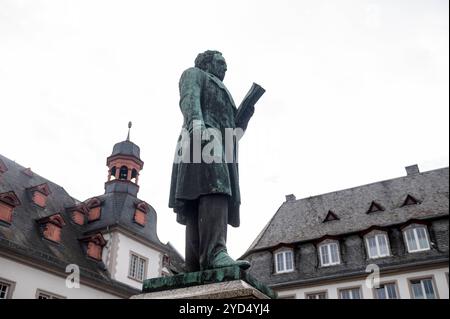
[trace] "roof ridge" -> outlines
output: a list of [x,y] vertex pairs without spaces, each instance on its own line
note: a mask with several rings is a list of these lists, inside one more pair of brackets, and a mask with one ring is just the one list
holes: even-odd
[[22,166],[22,165],[15,161],[1,154],[0,155],[0,159],[2,158],[13,165],[20,171],[27,170],[25,169],[30,169],[34,175],[30,178],[38,177],[36,178],[41,179],[44,181],[40,184],[47,183],[48,183],[55,187],[60,189],[65,192],[68,196],[74,199],[62,186],[42,176],[34,171],[29,167]]
[[367,187],[372,185],[386,182],[390,182],[410,177],[419,176],[423,175],[424,174],[432,173],[441,170],[447,170],[449,169],[448,165],[447,167],[443,167],[427,171],[425,171],[413,176],[409,176],[407,175],[384,180],[377,181],[357,186],[340,189],[319,194],[301,198],[294,200],[292,200],[293,203],[314,198],[341,192],[353,190],[360,188]]

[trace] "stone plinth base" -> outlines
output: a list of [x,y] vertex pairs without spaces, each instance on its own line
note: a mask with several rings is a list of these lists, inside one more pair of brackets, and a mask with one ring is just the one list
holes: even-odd
[[142,294],[130,297],[134,299],[240,299],[244,298],[253,299],[263,299],[276,298],[276,293],[255,279],[243,270],[238,267],[226,267],[215,269],[181,274],[173,276],[156,278],[145,280],[143,286]]
[[149,293],[145,293],[131,297],[131,299],[270,299],[269,297],[245,282],[240,280],[226,282],[209,284],[184,288],[173,289]]

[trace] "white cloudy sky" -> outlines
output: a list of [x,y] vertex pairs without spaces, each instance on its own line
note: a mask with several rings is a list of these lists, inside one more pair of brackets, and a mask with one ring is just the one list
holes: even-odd
[[229,229],[229,249],[234,258],[241,255],[283,202],[286,194],[293,193],[300,198],[405,175],[404,166],[417,163],[422,171],[448,166],[449,118],[449,9],[447,0],[403,0],[385,1],[363,0],[320,1],[316,0],[238,1],[97,1],[18,1],[0,0],[0,153],[61,185],[73,196],[81,200],[103,193],[107,174],[106,159],[115,143],[126,138],[128,120],[133,122],[132,140],[141,147],[141,156],[145,163],[140,180],[140,197],[157,209],[159,238],[164,242],[171,241],[180,252],[184,253],[184,228],[175,222],[175,216],[167,207],[172,158],[182,121],[178,105],[178,80],[183,70],[191,66],[198,52],[211,48],[222,51],[229,64],[225,82],[238,104],[253,82],[261,84],[267,91],[260,101],[240,148],[240,164],[242,201],[240,229]]

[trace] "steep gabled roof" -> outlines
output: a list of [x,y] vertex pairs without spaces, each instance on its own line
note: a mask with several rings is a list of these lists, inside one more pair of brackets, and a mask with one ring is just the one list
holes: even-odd
[[[104,288],[118,295],[129,296],[139,291],[112,279],[103,264],[87,258],[82,249],[78,239],[84,237],[84,229],[71,223],[66,223],[62,232],[60,244],[56,244],[44,239],[39,231],[39,221],[44,221],[60,214],[61,220],[70,221],[70,211],[65,208],[77,206],[80,202],[71,197],[62,187],[42,177],[35,173],[31,176],[22,173],[25,168],[0,154],[0,160],[9,168],[2,175],[0,182],[0,193],[14,192],[21,204],[14,208],[12,224],[8,226],[0,226],[0,253],[18,255],[26,259],[37,261],[35,265],[42,265],[55,268],[63,272],[68,264],[77,264],[80,268],[81,276],[99,284],[99,289]],[[49,193],[46,208],[40,208],[33,204],[27,193],[29,188],[45,184]]]
[[[325,194],[297,200],[293,200],[284,202],[270,221],[249,248],[245,255],[254,250],[262,249],[274,246],[282,242],[290,243],[313,240],[329,235],[340,235],[365,230],[372,226],[386,226],[406,222],[411,219],[421,219],[440,216],[449,214],[449,167],[444,168],[370,184]],[[367,210],[373,201],[382,205],[384,210],[373,214],[367,214]],[[341,219],[331,222],[322,223],[330,209]],[[402,206],[408,194],[419,201],[419,205]]]

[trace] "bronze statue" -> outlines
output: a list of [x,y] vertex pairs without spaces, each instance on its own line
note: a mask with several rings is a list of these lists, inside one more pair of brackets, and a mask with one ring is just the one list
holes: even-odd
[[179,82],[180,100],[180,107],[184,118],[183,129],[178,141],[172,173],[169,205],[177,215],[177,222],[186,225],[186,268],[188,272],[232,266],[238,266],[246,270],[250,265],[248,261],[241,260],[235,261],[228,255],[226,245],[227,225],[238,227],[240,223],[239,212],[240,200],[237,154],[237,144],[254,112],[254,104],[265,91],[255,83],[238,110],[231,95],[223,83],[227,67],[225,60],[220,52],[209,50],[199,54],[195,60],[195,66],[184,71]]

